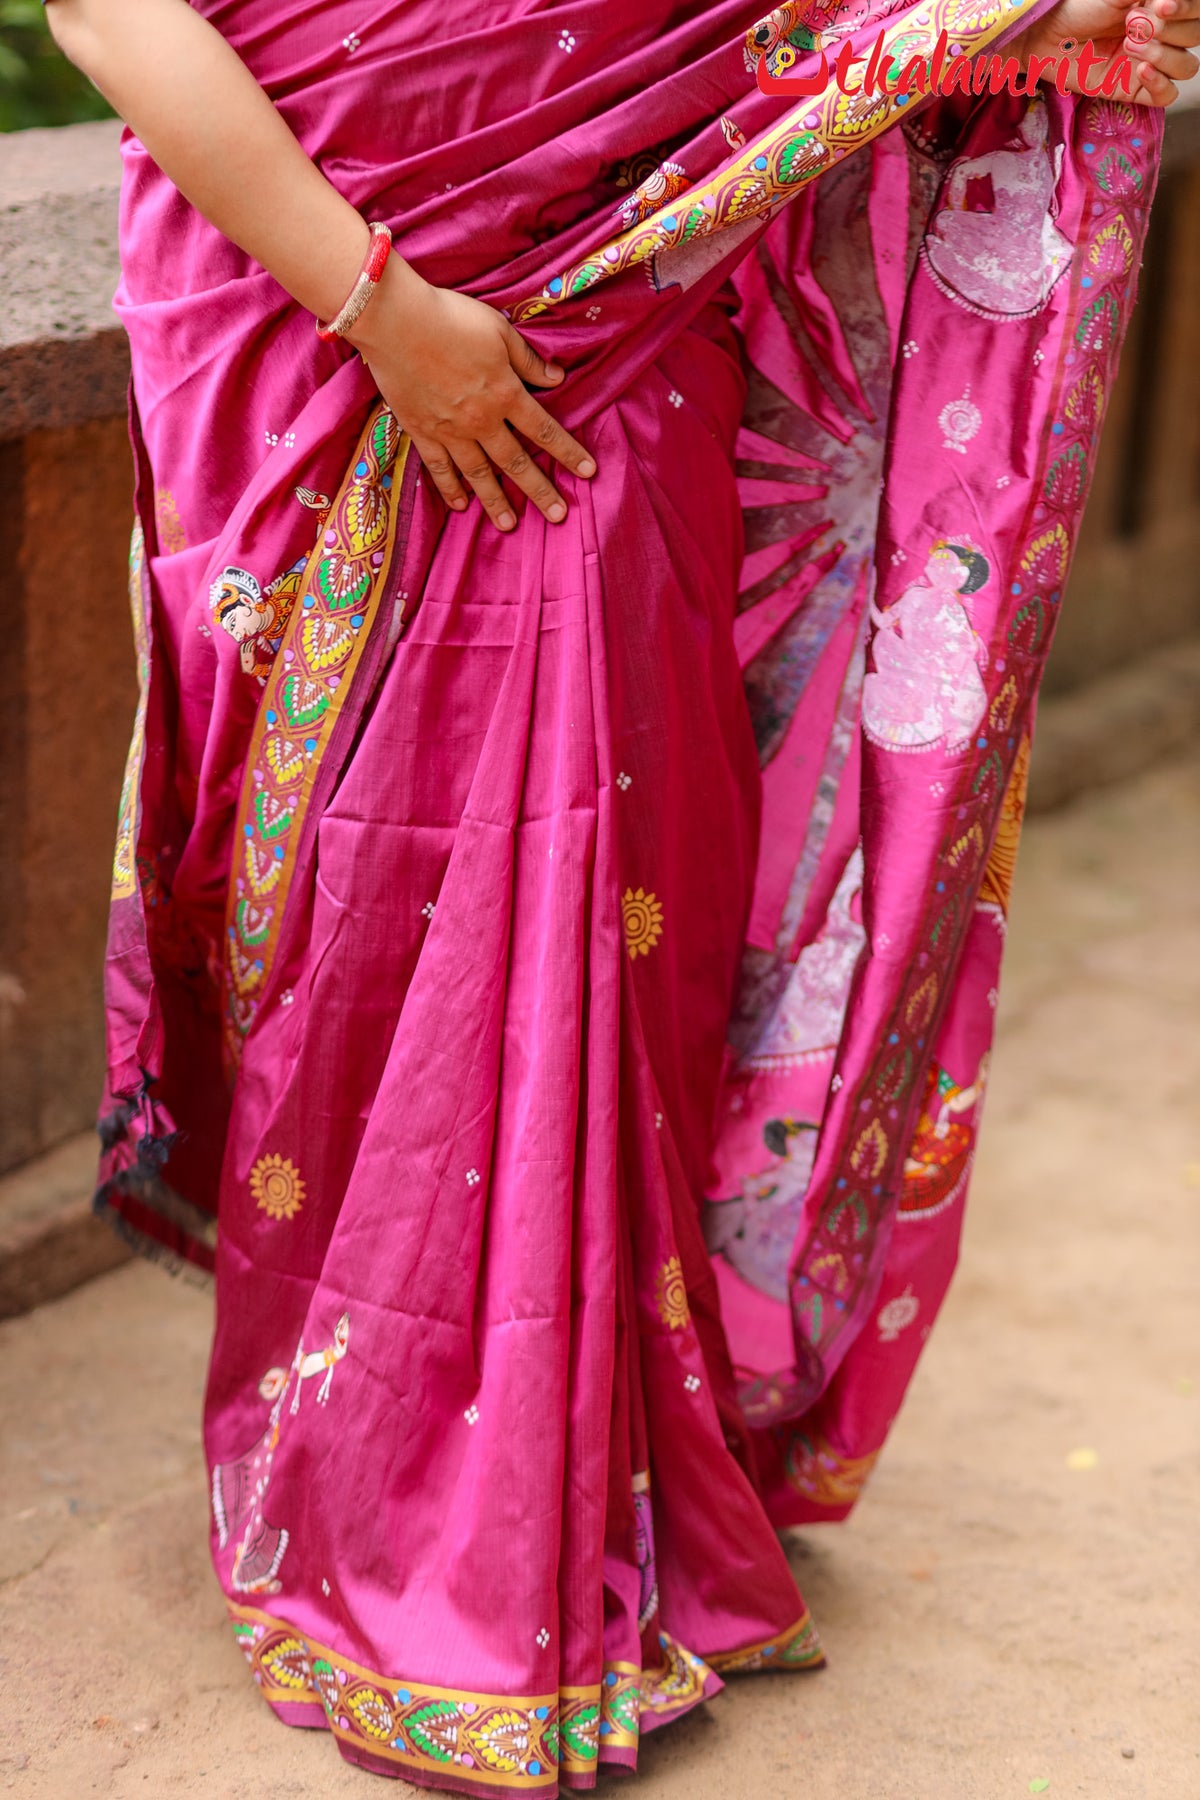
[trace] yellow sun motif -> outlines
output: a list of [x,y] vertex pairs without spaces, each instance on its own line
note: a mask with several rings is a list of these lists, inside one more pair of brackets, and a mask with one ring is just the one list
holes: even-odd
[[656,1285],[656,1298],[659,1315],[665,1325],[672,1331],[685,1329],[690,1322],[690,1312],[680,1259],[673,1255],[659,1270]]
[[260,1208],[266,1211],[272,1219],[291,1219],[301,1208],[306,1193],[305,1184],[296,1165],[278,1153],[260,1157],[251,1171],[249,1179],[250,1190]]
[[636,890],[627,889],[621,901],[626,942],[630,958],[635,959],[639,954],[646,955],[658,942],[662,932],[663,910],[654,893],[647,893],[640,885]]

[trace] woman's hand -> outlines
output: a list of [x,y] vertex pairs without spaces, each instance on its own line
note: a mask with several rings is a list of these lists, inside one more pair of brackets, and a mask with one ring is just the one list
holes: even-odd
[[347,336],[365,359],[383,395],[448,505],[459,511],[468,505],[465,479],[498,529],[511,530],[517,522],[498,475],[507,475],[553,523],[565,517],[566,503],[521,439],[549,454],[568,471],[586,478],[596,473],[593,458],[542,407],[524,384],[553,388],[563,380],[563,368],[543,361],[499,312],[476,299],[428,284],[394,254],[363,317]]
[[[1136,85],[1129,95],[1119,86],[1114,97],[1149,106],[1167,107],[1178,98],[1177,82],[1192,78],[1200,69],[1200,63],[1190,52],[1200,41],[1200,0],[1147,0],[1147,4],[1130,6],[1127,0],[1063,0],[1009,46],[1026,66],[1031,55],[1059,60],[1064,42],[1090,42],[1097,59],[1083,83],[1075,59],[1065,86],[1072,92],[1097,92],[1106,63],[1123,53],[1132,64]],[[1053,71],[1047,70],[1044,79],[1053,79]]]

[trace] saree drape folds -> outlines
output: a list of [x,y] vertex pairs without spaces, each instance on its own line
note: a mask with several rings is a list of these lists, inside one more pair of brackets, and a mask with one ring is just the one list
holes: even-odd
[[601,1761],[635,1764],[639,1734],[712,1694],[726,1669],[813,1667],[822,1655],[773,1526],[845,1515],[880,1450],[952,1271],[982,1099],[1035,702],[1135,281],[1159,146],[1157,121],[1115,100],[807,95],[792,109],[758,91],[757,68],[806,70],[839,35],[868,50],[882,28],[891,67],[1001,42],[1033,9],[978,0],[838,9],[649,3],[315,6],[205,4],[331,178],[433,280],[487,298],[570,373],[548,403],[599,460],[558,528],[527,507],[511,537],[444,509],[362,366],[192,212],[127,138],[120,307],[133,343],[137,515],[130,583],[143,692],[120,812],[108,969],[110,1071],[98,1207],[172,1266],[216,1271],[218,1318],[205,1410],[216,1566],[252,1673],[282,1719],[331,1728],[344,1755],[375,1769],[470,1792],[590,1786]]

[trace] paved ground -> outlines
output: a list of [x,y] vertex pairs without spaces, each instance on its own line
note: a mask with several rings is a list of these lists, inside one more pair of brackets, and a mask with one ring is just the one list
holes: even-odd
[[[638,1800],[998,1800],[1031,1792],[1140,1800],[1195,1800],[1200,1794],[1197,1511],[1200,1466],[1200,760],[1192,757],[1031,824],[1022,850],[997,1059],[959,1281],[871,1489],[852,1523],[798,1537],[793,1555],[832,1659],[819,1675],[750,1678],[645,1747]],[[0,1786],[30,1800],[189,1794],[221,1800],[372,1800],[381,1783],[342,1765],[325,1735],[285,1730],[262,1707],[230,1638],[206,1558],[206,1496],[197,1432],[209,1301],[139,1263],[0,1328],[0,1421],[6,1460],[0,1501]]]

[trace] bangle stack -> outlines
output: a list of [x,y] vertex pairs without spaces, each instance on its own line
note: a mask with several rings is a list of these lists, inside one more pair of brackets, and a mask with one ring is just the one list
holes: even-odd
[[388,226],[374,222],[371,226],[371,243],[359,275],[345,303],[334,319],[327,324],[316,322],[317,337],[327,342],[344,335],[361,317],[381,277],[392,246],[392,235]]

